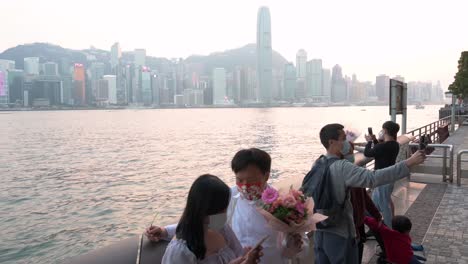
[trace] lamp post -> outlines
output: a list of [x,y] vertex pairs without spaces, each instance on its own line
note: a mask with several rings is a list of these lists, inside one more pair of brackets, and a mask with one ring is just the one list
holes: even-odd
[[451,132],[453,133],[455,129],[455,108],[456,98],[452,92],[449,91],[445,93],[446,97],[451,97],[452,104],[451,107]]

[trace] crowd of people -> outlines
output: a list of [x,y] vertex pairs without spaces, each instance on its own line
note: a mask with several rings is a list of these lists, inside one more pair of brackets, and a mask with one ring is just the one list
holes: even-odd
[[[363,244],[366,240],[365,225],[369,226],[376,238],[380,241],[386,262],[399,264],[418,263],[412,252],[411,239],[409,235],[411,221],[403,216],[394,216],[391,196],[394,182],[410,175],[410,168],[424,162],[425,154],[419,151],[406,160],[396,163],[399,146],[396,139],[399,128],[398,124],[390,121],[384,124],[378,138],[369,135],[364,155],[375,158],[375,170],[368,170],[354,164],[353,144],[346,140],[346,136],[343,125],[337,124],[330,124],[323,127],[320,132],[320,140],[327,153],[315,161],[311,170],[304,179],[302,188],[305,193],[318,201],[325,192],[336,205],[334,210],[324,211],[329,219],[318,225],[311,242],[307,233],[296,233],[286,236],[281,243],[277,243],[278,239],[283,238],[279,232],[271,228],[257,209],[256,201],[261,197],[263,190],[269,187],[268,181],[271,169],[271,156],[266,152],[256,148],[244,149],[237,152],[230,163],[237,185],[230,188],[218,177],[208,174],[198,177],[191,186],[184,211],[178,223],[164,227],[156,225],[148,227],[146,234],[149,240],[156,242],[163,240],[170,241],[162,260],[162,264],[177,263],[209,263],[250,264],[254,263],[277,264],[288,263],[290,259],[306,260],[309,253],[310,243],[314,243],[315,263],[362,263]],[[316,179],[327,179],[328,185],[318,188]],[[365,188],[374,189],[371,199]],[[321,188],[326,188],[324,192],[316,192]],[[321,204],[316,202],[316,208]]]

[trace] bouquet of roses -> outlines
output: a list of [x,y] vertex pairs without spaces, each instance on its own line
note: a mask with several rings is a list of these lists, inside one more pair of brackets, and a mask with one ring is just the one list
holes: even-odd
[[361,134],[359,131],[351,128],[350,129],[346,129],[345,132],[346,136],[346,140],[350,142],[354,142]]
[[269,225],[272,229],[281,232],[282,235],[278,237],[278,242],[282,241],[285,235],[308,232],[316,230],[316,223],[324,220],[328,217],[314,212],[314,200],[310,197],[306,197],[301,191],[293,189],[292,185],[288,192],[278,192],[276,189],[269,187],[263,191],[258,210],[264,217]]

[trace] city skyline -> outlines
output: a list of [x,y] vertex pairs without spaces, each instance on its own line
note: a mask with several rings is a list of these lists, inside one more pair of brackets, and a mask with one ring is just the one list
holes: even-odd
[[[456,32],[461,32],[463,13],[468,4],[461,1],[454,1],[441,5],[435,1],[394,1],[391,5],[379,4],[372,1],[332,1],[328,3],[310,3],[306,1],[298,1],[293,4],[270,1],[237,1],[233,3],[221,3],[210,1],[172,1],[168,3],[152,3],[140,0],[114,3],[112,12],[104,14],[100,11],[108,9],[110,4],[85,0],[71,12],[62,1],[36,1],[22,0],[4,2],[2,7],[8,26],[0,29],[2,40],[0,47],[1,51],[20,44],[38,42],[49,42],[76,49],[84,49],[91,45],[107,50],[116,40],[122,44],[123,50],[146,49],[148,54],[158,57],[187,57],[194,54],[206,54],[242,46],[247,43],[254,43],[256,32],[251,26],[256,20],[258,6],[267,5],[273,18],[271,27],[274,34],[274,48],[293,63],[297,51],[302,48],[306,50],[310,58],[322,58],[324,68],[331,68],[337,64],[366,80],[373,80],[378,74],[401,75],[414,80],[440,81],[444,89],[452,82],[459,53],[467,46],[468,36]],[[87,19],[64,19],[67,15],[71,17],[85,15]],[[138,15],[138,19],[128,19],[126,15],[132,12]],[[52,7],[63,12],[45,12]],[[152,17],[150,24],[140,17]],[[395,20],[392,15],[405,18]],[[391,41],[392,37],[404,41]]]

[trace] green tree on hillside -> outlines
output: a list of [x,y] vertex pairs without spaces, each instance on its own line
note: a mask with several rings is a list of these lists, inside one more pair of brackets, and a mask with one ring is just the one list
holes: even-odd
[[468,51],[463,51],[460,58],[458,62],[458,72],[456,73],[454,82],[449,86],[449,90],[455,95],[453,96],[458,96],[462,98],[467,98],[468,96]]

